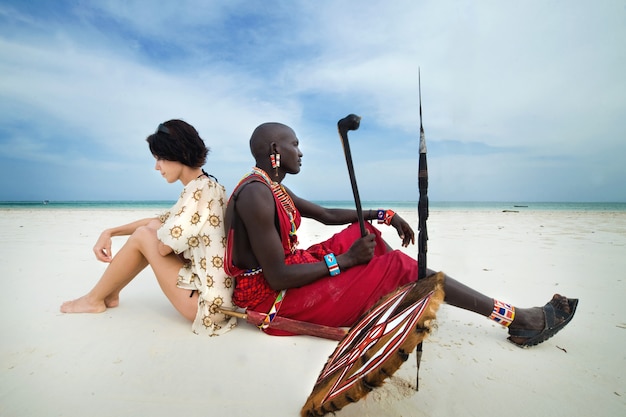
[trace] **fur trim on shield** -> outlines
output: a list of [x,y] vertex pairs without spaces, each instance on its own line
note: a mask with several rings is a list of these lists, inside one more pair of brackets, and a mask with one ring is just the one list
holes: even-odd
[[[436,318],[436,313],[444,298],[444,274],[440,272],[407,285],[383,297],[350,331],[337,347],[334,353],[330,356],[301,412],[302,417],[320,416],[339,410],[345,406],[362,398],[375,388],[380,386],[405,362],[416,347],[430,332]],[[374,324],[384,314],[390,313],[389,317],[395,317],[408,310],[417,311],[416,305],[422,307],[421,315],[410,316],[417,321],[410,321],[412,328],[396,328],[377,331],[380,327]],[[376,309],[386,302],[390,304],[383,309]],[[369,318],[370,322],[363,321],[370,314],[376,314]],[[378,363],[377,358],[386,358]],[[398,296],[405,291],[406,295]],[[422,299],[430,296],[429,300]]]

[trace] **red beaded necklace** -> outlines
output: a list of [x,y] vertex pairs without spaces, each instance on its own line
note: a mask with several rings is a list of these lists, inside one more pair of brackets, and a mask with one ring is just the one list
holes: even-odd
[[255,174],[261,177],[266,182],[289,216],[291,227],[289,234],[292,238],[291,246],[292,252],[295,248],[297,241],[296,234],[297,230],[295,222],[296,212],[296,208],[292,199],[280,183],[272,181],[267,173],[263,170],[257,167],[253,167],[253,172],[249,175]]

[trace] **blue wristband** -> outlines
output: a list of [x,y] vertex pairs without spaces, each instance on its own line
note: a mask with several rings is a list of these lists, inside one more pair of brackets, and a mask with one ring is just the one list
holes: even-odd
[[328,268],[330,275],[331,276],[335,276],[341,273],[335,255],[331,253],[324,256],[324,260]]
[[378,209],[377,212],[377,223],[379,224],[383,224],[385,219],[385,210],[383,209]]

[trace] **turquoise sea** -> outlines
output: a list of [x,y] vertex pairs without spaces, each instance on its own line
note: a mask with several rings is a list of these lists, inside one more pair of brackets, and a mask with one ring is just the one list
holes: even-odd
[[[479,211],[508,210],[586,211],[626,212],[626,202],[444,202],[430,201],[429,206],[430,211],[457,210],[474,210]],[[48,210],[61,209],[109,209],[113,210],[128,209],[167,209],[173,205],[174,201],[164,201],[30,201],[0,202],[0,210],[7,209],[44,209]],[[399,211],[417,210],[417,201],[363,201],[361,207],[365,210],[369,209],[390,208]],[[355,208],[354,201],[316,201],[314,202],[326,207],[343,208]]]

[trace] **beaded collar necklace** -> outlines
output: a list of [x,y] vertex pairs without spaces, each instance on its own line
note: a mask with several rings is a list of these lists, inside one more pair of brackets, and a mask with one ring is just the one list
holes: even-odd
[[[281,184],[277,182],[272,181],[267,173],[263,170],[257,167],[253,167],[253,170],[251,174],[255,174],[261,177],[271,189],[289,216],[291,226],[291,230],[289,232],[290,237],[296,237],[296,230],[295,220],[296,208],[294,202]],[[292,251],[297,243],[293,238]]]
[[253,173],[254,173],[263,178],[264,181],[268,184],[275,195],[277,196],[283,207],[292,218],[295,214],[296,208],[291,198],[280,183],[272,181],[267,173],[263,170],[257,167],[253,167]]

